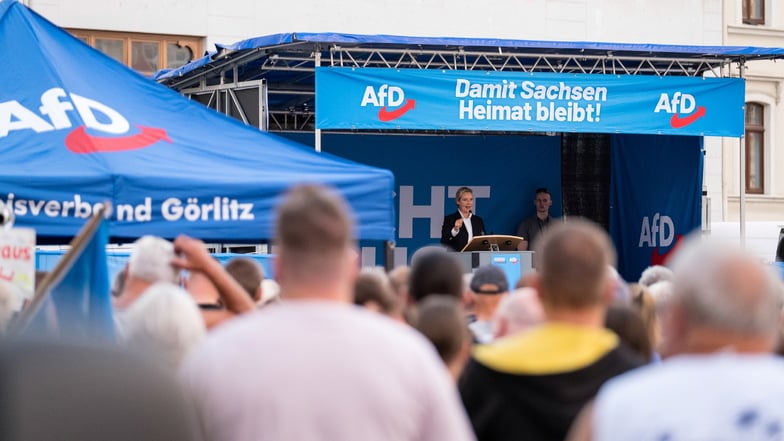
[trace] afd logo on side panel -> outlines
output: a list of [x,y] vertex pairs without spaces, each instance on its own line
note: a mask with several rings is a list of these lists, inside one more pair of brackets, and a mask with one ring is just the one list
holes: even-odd
[[366,86],[361,103],[362,107],[372,106],[380,108],[377,116],[379,121],[384,122],[389,122],[399,118],[415,108],[416,102],[414,99],[406,99],[405,91],[400,87],[387,84],[383,84],[376,88],[370,86]]

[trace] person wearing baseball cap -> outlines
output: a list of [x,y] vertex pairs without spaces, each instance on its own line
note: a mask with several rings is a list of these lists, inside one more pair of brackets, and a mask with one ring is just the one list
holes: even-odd
[[501,268],[493,265],[487,265],[477,268],[471,280],[470,288],[473,296],[474,310],[477,319],[468,325],[477,343],[490,343],[493,339],[493,326],[492,321],[497,308],[504,294],[508,294],[508,283],[505,274]]

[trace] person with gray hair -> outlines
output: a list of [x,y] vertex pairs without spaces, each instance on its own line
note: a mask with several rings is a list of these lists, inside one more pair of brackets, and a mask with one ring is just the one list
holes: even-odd
[[254,310],[256,306],[243,288],[223,267],[220,263],[210,255],[202,241],[181,234],[172,242],[156,236],[145,236],[137,240],[125,269],[127,273],[125,283],[121,292],[114,300],[115,320],[121,333],[124,327],[125,311],[142,296],[145,291],[155,283],[161,282],[180,285],[180,272],[184,269],[204,277],[220,296],[225,306],[224,311],[208,311],[203,314],[207,326],[214,326],[237,315]]
[[638,283],[647,287],[649,287],[654,284],[661,281],[672,281],[674,277],[674,273],[670,268],[660,265],[653,265],[645,269],[640,276]]
[[672,267],[674,272],[673,294],[665,320],[670,334],[668,353],[671,357],[659,366],[643,368],[610,381],[600,391],[593,409],[586,411],[585,423],[575,428],[574,439],[586,439],[585,433],[601,441],[639,439],[645,433],[645,439],[660,440],[713,439],[775,439],[784,435],[784,413],[780,402],[784,392],[784,361],[772,354],[777,339],[781,285],[769,268],[743,249],[694,236],[685,241],[675,256]]
[[545,319],[543,310],[537,294],[536,290],[532,288],[520,288],[513,291],[502,299],[493,317],[493,327],[494,339],[516,334],[532,328],[541,324]]
[[114,300],[115,309],[122,310],[127,308],[141,296],[144,291],[155,283],[160,282],[179,284],[180,270],[171,264],[175,257],[175,250],[172,242],[156,236],[144,236],[134,242],[132,251],[125,269],[125,282],[122,289]]
[[147,289],[142,296],[127,309],[124,315],[122,334],[122,339],[126,346],[147,356],[172,369],[177,369],[186,355],[199,345],[206,335],[206,327],[199,310],[192,297],[180,287],[166,282],[159,282]]

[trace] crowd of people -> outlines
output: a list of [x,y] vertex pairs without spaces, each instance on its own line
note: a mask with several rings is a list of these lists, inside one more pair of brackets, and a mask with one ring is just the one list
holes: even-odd
[[[29,341],[7,338],[0,345],[0,439],[303,440],[609,440],[778,439],[784,429],[784,406],[776,405],[784,362],[779,357],[783,285],[773,270],[740,249],[692,237],[683,243],[668,266],[652,266],[631,284],[617,276],[615,250],[605,230],[587,220],[556,222],[526,235],[536,254],[536,269],[511,286],[502,270],[488,264],[466,275],[454,254],[441,247],[425,247],[414,254],[409,265],[387,271],[359,266],[351,217],[344,201],[327,188],[301,185],[289,191],[278,208],[275,236],[277,245],[275,282],[265,284],[263,271],[253,259],[239,258],[221,266],[198,239],[182,236],[171,242],[151,235],[137,240],[127,266],[112,286],[118,344],[97,346],[70,341]],[[483,231],[481,220],[471,214],[470,190],[457,194],[458,216],[445,224],[443,241],[453,250],[469,238],[464,226],[472,221],[471,236]],[[0,284],[0,329],[13,322],[4,305],[9,296]],[[546,214],[549,194],[538,192],[535,204]]]

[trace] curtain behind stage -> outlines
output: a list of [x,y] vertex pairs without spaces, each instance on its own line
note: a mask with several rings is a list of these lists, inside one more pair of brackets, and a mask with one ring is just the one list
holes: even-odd
[[645,268],[651,265],[664,263],[682,238],[701,226],[701,199],[703,168],[702,138],[689,136],[613,135],[611,139],[610,232],[618,252],[619,272],[627,281],[635,282]]
[[562,156],[561,166],[564,215],[568,217],[578,216],[590,219],[609,230],[610,146],[610,135],[604,134],[580,133],[570,134],[565,132],[562,136]]

